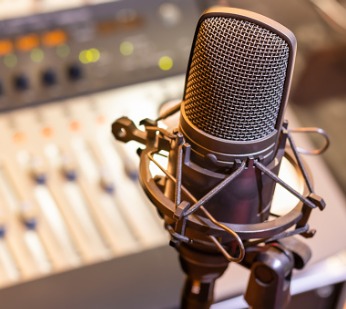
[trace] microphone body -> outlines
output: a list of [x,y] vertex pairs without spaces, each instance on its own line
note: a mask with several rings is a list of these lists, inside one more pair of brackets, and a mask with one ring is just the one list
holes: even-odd
[[[215,219],[223,223],[242,224],[252,224],[262,222],[268,219],[270,209],[276,183],[272,179],[258,171],[249,160],[249,164],[241,174],[207,202],[202,205],[210,212]],[[214,172],[208,169],[205,169],[191,161],[186,161],[183,167],[182,180],[182,184],[195,198],[200,199],[228,176],[227,172]],[[273,173],[278,174],[281,160],[284,152],[282,150],[267,167]],[[232,168],[227,170],[232,173]]]
[[233,172],[242,160],[247,160],[247,166],[240,176],[227,186],[204,205],[217,220],[228,223],[242,224],[264,222],[268,217],[275,185],[274,181],[260,172],[251,164],[251,160],[259,160],[274,174],[278,174],[285,145],[282,134],[283,116],[287,100],[296,50],[296,42],[293,34],[287,29],[275,22],[257,14],[235,9],[216,8],[208,11],[202,16],[197,26],[190,57],[187,73],[183,100],[181,104],[179,130],[191,147],[191,151],[185,156],[183,168],[182,183],[195,197],[200,198]]

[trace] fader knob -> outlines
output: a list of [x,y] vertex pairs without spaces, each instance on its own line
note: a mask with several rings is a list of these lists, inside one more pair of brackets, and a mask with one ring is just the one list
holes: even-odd
[[74,163],[69,156],[65,155],[62,158],[62,163],[61,170],[64,177],[69,181],[76,181],[78,176],[77,169]]
[[47,173],[43,164],[42,160],[39,158],[32,158],[32,160],[30,163],[30,173],[32,177],[33,180],[38,184],[43,185],[46,183],[47,179]]
[[115,188],[113,180],[111,177],[110,173],[105,169],[101,169],[101,171],[100,184],[103,190],[110,194],[113,194],[115,190]]
[[6,226],[6,221],[5,217],[1,214],[0,215],[0,238],[6,237],[5,236],[7,231]]
[[19,215],[22,222],[25,226],[27,229],[32,230],[36,229],[37,225],[37,214],[32,204],[27,201],[23,201],[21,205],[20,206],[20,210]]

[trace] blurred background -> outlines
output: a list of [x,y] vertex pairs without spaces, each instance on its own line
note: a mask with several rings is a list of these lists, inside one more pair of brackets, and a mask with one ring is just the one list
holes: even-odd
[[[307,242],[313,250],[313,259],[305,270],[294,275],[292,308],[344,308],[346,294],[344,284],[346,280],[346,167],[346,12],[346,0],[264,0],[260,1],[144,0],[103,1],[99,0],[0,0],[0,298],[3,308],[140,308],[177,308],[183,278],[175,251],[168,246],[169,238],[154,208],[146,198],[138,182],[138,160],[135,151],[138,146],[116,143],[110,133],[111,122],[124,115],[136,120],[156,117],[165,103],[182,98],[187,62],[197,21],[203,10],[215,4],[249,9],[267,16],[281,23],[293,31],[298,40],[298,52],[287,114],[291,127],[305,126],[321,127],[329,133],[331,142],[329,150],[320,157],[307,157],[317,192],[327,200],[326,211],[313,215],[311,224],[319,233]],[[249,273],[232,264],[230,269],[217,285],[215,308],[244,308],[242,296]],[[312,136],[297,136],[298,145],[310,148],[319,147],[321,140]]]

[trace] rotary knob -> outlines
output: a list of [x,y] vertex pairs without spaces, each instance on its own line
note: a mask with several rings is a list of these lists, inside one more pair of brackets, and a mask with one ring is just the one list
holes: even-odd
[[22,91],[26,90],[30,87],[30,83],[29,80],[26,75],[23,74],[19,74],[14,77],[14,86],[17,90]]
[[52,86],[56,84],[57,82],[57,76],[55,71],[51,69],[48,69],[42,73],[42,83],[46,86]]

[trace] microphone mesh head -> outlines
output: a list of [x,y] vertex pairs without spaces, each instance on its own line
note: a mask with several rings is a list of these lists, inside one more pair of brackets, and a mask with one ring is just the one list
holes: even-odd
[[266,136],[274,131],[282,98],[289,59],[289,46],[285,40],[272,31],[250,21],[227,17],[210,17],[203,20],[199,28],[189,69],[184,97],[186,117],[199,129],[218,138],[236,141],[252,141]]

